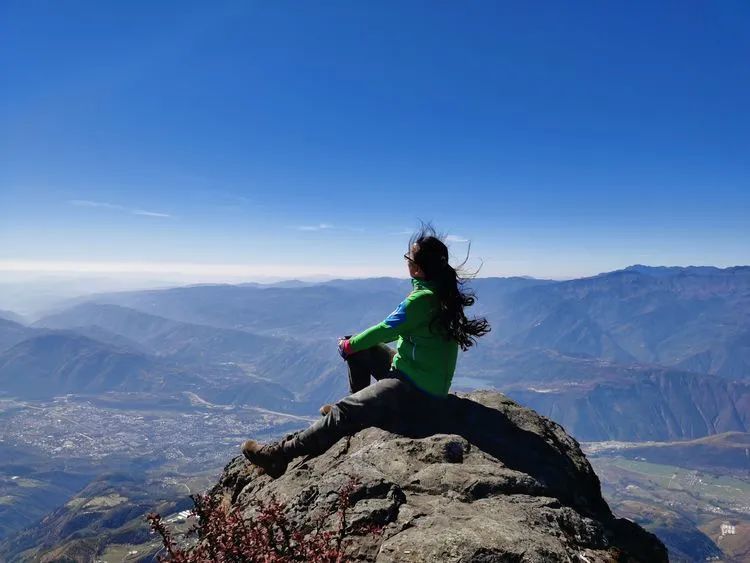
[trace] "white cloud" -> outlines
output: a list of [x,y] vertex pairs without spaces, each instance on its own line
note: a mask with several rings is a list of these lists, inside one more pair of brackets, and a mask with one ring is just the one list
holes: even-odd
[[143,210],[132,210],[132,213],[136,215],[148,216],[153,217],[161,217],[168,218],[172,216],[169,214],[162,213]]
[[346,231],[363,232],[366,230],[363,228],[357,227],[335,226],[331,224],[321,223],[317,225],[302,225],[290,227],[297,230],[306,231],[312,231],[333,230]]
[[70,200],[69,203],[76,206],[89,207],[93,207],[113,209],[123,209],[121,206],[108,203],[91,201],[87,200]]
[[101,208],[115,210],[136,215],[153,217],[168,218],[173,217],[170,214],[128,207],[116,204],[105,202],[100,202],[88,200],[68,200],[71,205],[82,207]]
[[298,230],[307,231],[316,231],[320,230],[333,229],[334,227],[332,224],[321,223],[317,225],[304,225],[293,227]]

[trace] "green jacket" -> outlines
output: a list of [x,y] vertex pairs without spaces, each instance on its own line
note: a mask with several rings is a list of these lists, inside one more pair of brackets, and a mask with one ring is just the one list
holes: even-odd
[[419,388],[431,394],[441,396],[447,395],[455,370],[458,352],[458,343],[454,340],[447,340],[443,337],[430,331],[429,324],[439,307],[437,296],[433,291],[434,283],[420,279],[411,278],[413,290],[385,320],[350,338],[351,352],[357,352],[371,347],[379,343],[391,342],[397,339],[397,352],[392,361],[392,367],[402,372]]

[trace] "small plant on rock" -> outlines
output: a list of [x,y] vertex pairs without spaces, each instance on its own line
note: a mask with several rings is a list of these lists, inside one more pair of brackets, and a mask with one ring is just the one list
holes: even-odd
[[347,524],[347,512],[352,506],[352,494],[356,489],[357,481],[351,480],[338,492],[336,530],[323,530],[324,518],[320,519],[314,529],[305,533],[285,516],[285,505],[273,499],[267,502],[257,504],[255,515],[249,519],[243,518],[243,507],[238,505],[228,508],[209,495],[191,495],[194,505],[193,512],[199,519],[187,534],[197,536],[197,542],[191,547],[179,547],[159,514],[151,513],[146,516],[153,531],[160,535],[167,555],[160,555],[157,560],[178,563],[220,562],[225,563],[273,563],[296,562],[341,563],[347,560],[343,541],[354,532],[380,534],[383,527],[371,526],[363,527],[353,530]]

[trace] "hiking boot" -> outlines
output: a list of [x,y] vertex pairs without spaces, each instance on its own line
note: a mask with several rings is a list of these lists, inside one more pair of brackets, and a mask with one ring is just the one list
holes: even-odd
[[248,440],[242,444],[242,453],[251,463],[261,468],[266,474],[275,479],[284,474],[287,468],[289,460],[283,451],[282,444],[278,442],[271,443],[265,445],[253,440]]
[[325,416],[330,412],[332,408],[332,404],[326,404],[322,406],[321,406],[319,410],[319,412],[321,416]]

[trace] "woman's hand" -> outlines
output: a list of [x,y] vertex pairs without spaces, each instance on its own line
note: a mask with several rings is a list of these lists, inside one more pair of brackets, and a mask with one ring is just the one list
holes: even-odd
[[349,356],[355,353],[351,349],[350,340],[351,335],[347,336],[341,337],[338,340],[338,349],[339,353],[344,360],[347,360]]

